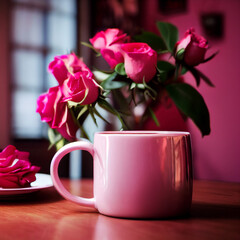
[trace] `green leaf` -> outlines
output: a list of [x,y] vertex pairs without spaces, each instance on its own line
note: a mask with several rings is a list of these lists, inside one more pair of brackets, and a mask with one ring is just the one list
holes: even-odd
[[174,81],[176,81],[178,78],[179,70],[180,66],[177,62],[176,65],[174,77]]
[[52,128],[48,128],[48,136],[51,143],[55,143],[54,144],[62,138],[61,134],[57,132],[53,129]]
[[[48,136],[50,143],[50,145],[48,149],[50,149],[55,145],[57,149],[60,149],[60,144],[57,143],[60,143],[58,142],[65,141],[61,134],[57,132],[57,131],[49,127],[48,130]],[[59,144],[59,148],[58,146]]]
[[96,115],[101,119],[108,124],[110,124],[98,111],[94,106],[93,110]]
[[156,91],[148,85],[147,84],[143,78],[143,84],[145,88],[145,90],[146,88],[148,92],[150,97],[154,100],[156,99],[157,95],[157,91]]
[[134,89],[137,85],[135,82],[132,82],[130,86],[130,90]]
[[220,52],[218,51],[214,53],[209,57],[202,62],[203,63],[204,63],[211,60],[212,59]]
[[169,76],[170,76],[174,73],[175,69],[175,66],[170,63],[166,61],[158,61],[157,64],[157,69],[160,74],[160,82],[166,82],[164,81],[168,80]]
[[187,116],[191,118],[196,125],[200,130],[202,134],[202,136],[210,134],[210,118],[208,109],[202,96],[193,87],[188,84],[184,83],[176,83],[174,84],[170,84],[166,86],[166,89],[169,95],[174,102],[177,107],[181,111]]
[[98,127],[97,121],[94,115],[94,110],[93,112],[92,106],[91,108],[90,105],[88,109],[91,117],[96,126]]
[[182,61],[184,57],[185,49],[183,48],[181,49],[176,53],[176,57],[177,61]]
[[195,68],[188,68],[188,69],[194,77],[196,81],[197,86],[201,85],[200,84],[200,76],[196,70]]
[[143,32],[142,34],[134,36],[134,39],[138,42],[143,42],[147,43],[150,47],[158,52],[161,52],[167,50],[167,48],[162,38],[159,36],[151,32]]
[[67,103],[69,108],[76,107],[80,104],[72,101],[68,101]]
[[100,83],[108,78],[113,72],[114,71],[109,72],[111,71],[100,70],[102,71],[98,70],[93,70],[92,72],[94,75],[98,83],[99,81]]
[[88,109],[88,107],[86,104],[80,111],[77,117],[77,121]]
[[205,83],[212,87],[216,87],[215,86],[208,77],[201,72],[197,69],[195,69],[195,70],[200,77],[202,79],[206,82]]
[[119,73],[115,72],[113,73],[105,80],[101,83],[101,87],[102,87],[106,90],[110,90],[117,89],[121,88],[127,85],[128,84],[127,82],[119,81],[113,81],[117,78],[118,74]]
[[109,103],[104,99],[100,97],[98,100],[98,105],[112,114],[116,116],[118,117],[116,118],[118,118],[122,125],[122,126],[123,129],[127,129],[127,127],[119,112]]
[[66,143],[66,142],[64,138],[63,138],[55,144],[57,152],[60,148],[62,148]]
[[175,70],[175,66],[170,63],[166,61],[158,61],[157,64],[157,68],[162,71],[166,72],[173,71]]
[[101,55],[99,51],[93,47],[90,43],[86,42],[81,42],[82,45],[87,47],[91,49],[96,53],[99,55]]
[[181,75],[183,75],[188,72],[188,69],[186,67],[182,66],[181,73]]
[[100,97],[98,100],[99,107],[100,105],[102,108],[115,115],[119,114],[115,108],[109,103],[104,99]]
[[201,79],[208,85],[212,87],[216,87],[214,85],[209,78],[197,69],[192,67],[189,67],[188,69],[192,74],[196,80],[197,86],[201,85],[200,84],[200,79]]
[[157,27],[159,31],[160,32],[164,42],[167,47],[167,49],[171,52],[173,52],[175,45],[178,40],[178,31],[177,27],[172,24],[165,22],[157,22]]
[[120,63],[115,66],[115,70],[119,75],[126,76],[125,67],[124,68],[124,63]]
[[139,89],[140,89],[144,90],[145,88],[144,84],[140,83],[139,83],[135,85],[137,86],[136,87]]
[[147,108],[149,109],[147,109],[149,113],[156,125],[157,126],[159,127],[160,125],[158,120],[153,110],[149,107]]
[[[184,75],[184,74],[188,72],[188,68],[182,65],[183,64],[176,63],[175,76],[175,80],[177,80],[178,76]],[[199,80],[200,82],[200,79]]]

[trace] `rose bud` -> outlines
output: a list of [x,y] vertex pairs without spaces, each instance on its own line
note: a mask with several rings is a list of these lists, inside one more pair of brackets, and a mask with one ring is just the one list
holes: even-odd
[[207,40],[201,36],[200,36],[196,34],[194,29],[192,28],[185,33],[185,37],[181,40],[176,43],[175,50],[175,55],[177,60],[189,66],[195,66],[203,62],[204,60],[205,54],[208,48]]

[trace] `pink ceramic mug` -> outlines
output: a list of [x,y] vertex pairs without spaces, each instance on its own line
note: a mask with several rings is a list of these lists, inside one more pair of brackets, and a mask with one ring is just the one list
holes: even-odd
[[[111,216],[127,218],[163,218],[176,216],[188,213],[190,209],[192,197],[192,165],[190,133],[184,132],[139,131],[119,131],[109,132],[108,131],[96,133],[94,139],[94,144],[84,141],[74,142],[65,146],[58,151],[53,158],[51,165],[51,174],[54,185],[60,194],[66,199],[84,206],[96,208],[100,213]],[[73,150],[86,150],[93,156],[94,166],[94,198],[89,199],[71,195],[63,186],[58,175],[58,166],[62,157]]]

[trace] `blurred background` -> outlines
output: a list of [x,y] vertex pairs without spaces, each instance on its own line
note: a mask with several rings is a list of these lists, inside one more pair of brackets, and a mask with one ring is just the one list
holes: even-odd
[[[13,144],[20,150],[30,152],[30,159],[32,163],[42,167],[42,172],[49,173],[49,166],[55,149],[48,150],[47,126],[40,121],[40,117],[36,112],[36,99],[41,93],[46,92],[49,87],[57,85],[56,81],[47,71],[47,66],[54,56],[66,54],[72,51],[83,57],[84,62],[89,66],[102,67],[102,61],[97,60],[89,49],[81,45],[81,40],[86,42],[98,31],[111,27],[117,27],[130,34],[138,33],[142,29],[158,33],[155,25],[156,21],[167,21],[176,25],[182,38],[186,30],[191,27],[195,28],[197,33],[204,36],[209,41],[210,49],[207,54],[213,53],[219,50],[219,54],[211,61],[198,67],[215,84],[215,88],[211,88],[202,83],[198,89],[204,98],[209,109],[211,120],[211,135],[203,138],[191,121],[184,122],[175,108],[164,109],[160,106],[156,113],[160,119],[164,119],[160,126],[162,130],[188,130],[192,135],[194,175],[195,179],[203,179],[221,181],[240,182],[240,149],[239,144],[240,124],[240,83],[239,78],[240,74],[239,61],[240,47],[239,43],[240,31],[238,24],[240,20],[240,0],[94,0],[0,0],[0,119],[0,149],[4,148],[9,144]],[[92,162],[83,158],[78,166],[79,176],[84,177],[92,177]],[[61,167],[61,176],[71,176],[71,166],[66,158]],[[185,81],[195,86],[195,82],[190,74],[186,74]],[[158,130],[150,120],[146,125],[145,129]]]

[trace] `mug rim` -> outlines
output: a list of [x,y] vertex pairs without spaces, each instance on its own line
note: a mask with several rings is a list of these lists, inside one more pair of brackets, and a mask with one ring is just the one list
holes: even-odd
[[122,131],[100,131],[95,133],[95,135],[118,136],[136,136],[136,134],[139,136],[148,136],[154,137],[152,136],[165,137],[171,137],[186,136],[190,136],[190,132],[184,131],[164,131],[146,130],[135,130],[133,131],[129,130],[126,130]]

